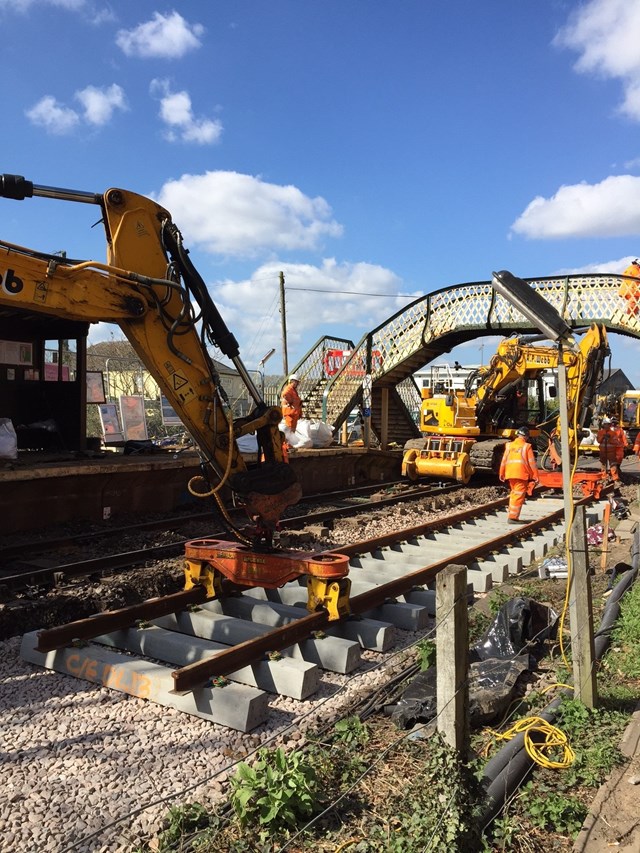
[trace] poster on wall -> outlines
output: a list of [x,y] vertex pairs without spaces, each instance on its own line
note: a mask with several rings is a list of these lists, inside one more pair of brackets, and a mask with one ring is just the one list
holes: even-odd
[[124,441],[124,437],[119,418],[117,405],[114,403],[107,403],[99,406],[99,410],[105,446],[111,444]]
[[69,367],[65,365],[58,366],[58,364],[50,363],[44,363],[44,377],[45,381],[70,381],[70,376]]
[[23,366],[33,366],[33,345],[28,342],[21,342],[0,340],[0,363],[20,365]]
[[166,426],[181,425],[181,420],[172,407],[167,398],[163,395],[161,395],[161,413],[162,423]]
[[87,371],[86,376],[86,403],[106,403],[106,399],[104,387],[103,375],[103,371]]
[[144,406],[144,398],[141,396],[131,395],[131,396],[120,396],[120,410],[123,427],[126,440],[147,440],[148,436],[147,429]]

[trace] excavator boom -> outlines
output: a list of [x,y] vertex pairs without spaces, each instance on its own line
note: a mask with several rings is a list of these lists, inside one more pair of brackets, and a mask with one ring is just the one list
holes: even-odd
[[403,473],[413,479],[423,476],[452,478],[467,484],[477,467],[497,471],[505,441],[514,437],[518,426],[527,426],[534,438],[545,431],[551,436],[547,455],[556,468],[560,463],[554,432],[557,426],[558,412],[551,414],[545,394],[544,377],[557,369],[561,358],[566,370],[567,384],[566,406],[572,454],[576,453],[583,430],[589,424],[596,388],[600,381],[605,358],[610,353],[605,326],[594,323],[582,337],[576,349],[537,344],[541,337],[515,337],[501,341],[489,364],[472,372],[466,381],[464,390],[444,386],[422,389],[420,428],[424,438],[406,443],[403,461]]
[[[220,491],[227,486],[246,507],[248,513],[267,537],[286,507],[298,501],[302,491],[290,466],[283,460],[279,408],[266,406],[240,358],[238,343],[224,322],[204,282],[191,262],[180,233],[168,211],[151,199],[115,187],[101,194],[35,185],[18,175],[1,175],[0,196],[19,200],[35,196],[100,206],[107,244],[107,262],[69,259],[0,241],[0,305],[77,321],[117,323],[195,441],[201,455],[204,486],[199,483],[197,492],[216,496],[221,510]],[[235,420],[221,381],[207,348],[216,347],[235,365],[254,403],[249,416]],[[257,434],[261,463],[249,468],[238,448],[236,439],[249,432]],[[248,545],[247,539],[234,530],[238,539]]]

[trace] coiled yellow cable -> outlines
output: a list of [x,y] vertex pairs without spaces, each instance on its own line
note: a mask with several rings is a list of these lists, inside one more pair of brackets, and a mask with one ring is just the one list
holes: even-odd
[[[527,753],[534,762],[547,769],[562,769],[571,765],[575,759],[575,754],[568,742],[565,734],[559,729],[540,717],[527,717],[517,722],[514,726],[504,733],[493,733],[497,740],[509,740],[522,732],[524,736],[524,745]],[[532,731],[546,735],[544,741],[536,744],[531,736]],[[562,758],[556,761],[547,756],[555,750],[562,750]]]

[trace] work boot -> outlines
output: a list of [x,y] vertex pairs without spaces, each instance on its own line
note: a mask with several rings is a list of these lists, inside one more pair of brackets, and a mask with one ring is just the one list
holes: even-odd
[[524,520],[520,519],[509,519],[507,523],[517,525],[525,524],[528,523]]

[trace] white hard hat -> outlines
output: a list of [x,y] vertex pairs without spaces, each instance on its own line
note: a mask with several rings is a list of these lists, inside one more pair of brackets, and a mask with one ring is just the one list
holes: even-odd
[[607,425],[611,423],[611,421],[609,417],[603,417],[602,422],[600,422],[604,425]]
[[298,375],[294,373],[289,376],[289,381],[300,381],[299,377]]

